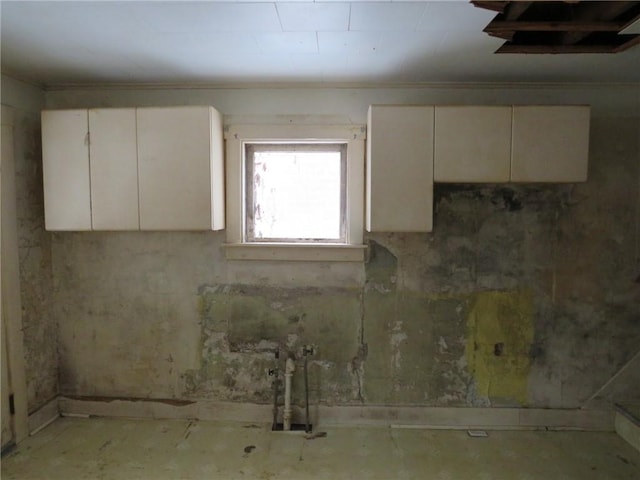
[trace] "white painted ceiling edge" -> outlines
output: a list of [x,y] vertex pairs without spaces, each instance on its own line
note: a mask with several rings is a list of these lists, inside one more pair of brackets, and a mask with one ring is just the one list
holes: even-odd
[[152,1],[119,1],[32,2],[2,0],[1,6],[2,73],[43,86],[114,84],[226,84],[307,84],[326,85],[349,84],[496,83],[640,83],[640,47],[633,48],[619,54],[543,55],[493,54],[503,41],[489,36],[481,31],[496,14],[461,0],[397,2],[393,1],[191,1],[164,2]]

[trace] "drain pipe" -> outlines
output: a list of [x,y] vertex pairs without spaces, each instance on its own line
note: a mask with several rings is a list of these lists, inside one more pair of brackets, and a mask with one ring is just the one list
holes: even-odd
[[283,430],[288,432],[291,428],[291,416],[292,412],[291,405],[291,382],[293,374],[295,370],[295,365],[294,361],[291,357],[287,357],[285,365],[285,392],[283,420]]

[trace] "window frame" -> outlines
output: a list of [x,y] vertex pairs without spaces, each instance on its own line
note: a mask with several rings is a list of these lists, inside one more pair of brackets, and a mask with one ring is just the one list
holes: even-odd
[[[366,127],[361,125],[290,125],[256,124],[258,125],[232,125],[225,128],[226,154],[226,209],[227,219],[225,251],[227,259],[246,260],[337,261],[364,261],[366,247],[363,243],[364,229],[364,183]],[[245,220],[246,178],[245,145],[254,143],[346,143],[346,177],[345,242],[304,242],[270,241],[250,242],[245,239]]]

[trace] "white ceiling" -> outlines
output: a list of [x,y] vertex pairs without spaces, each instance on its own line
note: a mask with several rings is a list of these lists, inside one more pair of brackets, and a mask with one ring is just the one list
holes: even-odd
[[459,0],[402,2],[390,1],[264,1],[128,2],[116,1],[38,2],[1,0],[2,73],[45,85],[72,83],[147,83],[316,82],[397,83],[431,82],[640,82],[640,46],[614,55],[518,55],[493,53],[503,41],[484,34],[482,30],[496,14]]

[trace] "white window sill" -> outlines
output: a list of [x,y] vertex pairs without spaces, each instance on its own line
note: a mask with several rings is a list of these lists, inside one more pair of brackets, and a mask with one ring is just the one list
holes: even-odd
[[300,244],[292,243],[288,244],[280,243],[246,243],[230,244],[224,244],[226,257],[229,260],[264,260],[287,261],[310,261],[343,262],[361,262],[365,261],[366,245],[321,244]]

